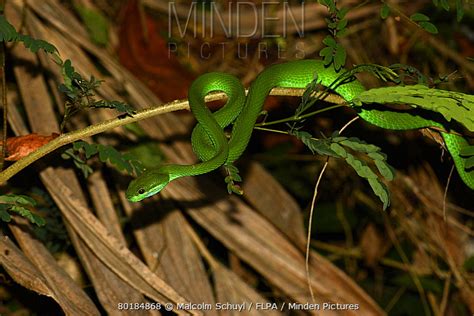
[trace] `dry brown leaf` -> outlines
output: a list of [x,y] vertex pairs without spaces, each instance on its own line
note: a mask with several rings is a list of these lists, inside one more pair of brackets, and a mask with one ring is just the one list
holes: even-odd
[[[151,202],[142,207],[138,204],[131,204],[124,199],[122,191],[123,204],[127,213],[131,218],[133,230],[140,248],[149,267],[177,290],[193,302],[204,302],[213,304],[215,300],[210,282],[199,253],[190,239],[186,228],[188,224],[186,220],[170,201],[161,201],[156,197],[152,198]],[[212,310],[205,314],[213,315],[216,311]]]
[[[247,306],[252,302],[253,304],[258,303],[263,305],[261,306],[271,306],[271,302],[262,297],[260,294],[243,281],[234,273],[221,264],[217,264],[212,268],[215,287],[217,297],[217,301],[222,303],[241,304],[245,302]],[[264,311],[260,309],[253,308],[244,312],[248,315],[261,315],[263,312],[266,315],[283,315],[279,312],[270,308]],[[240,315],[243,313],[235,309],[221,312],[221,315]]]
[[100,315],[100,313],[92,301],[87,295],[64,270],[60,268],[53,256],[49,252],[47,248],[38,240],[35,237],[29,226],[29,222],[23,218],[16,218],[15,223],[10,224],[9,226],[16,240],[25,254],[30,260],[40,271],[40,275],[44,277],[51,292],[51,296],[61,307],[66,315]]
[[32,133],[32,134],[21,136],[9,137],[7,140],[7,157],[5,157],[5,160],[10,161],[16,161],[28,155],[53,139],[58,137],[60,135],[57,133],[53,133],[49,136],[45,136]]
[[35,266],[7,236],[2,236],[0,240],[0,262],[5,270],[16,282],[24,287],[43,295],[51,297],[52,293],[47,284],[46,280]]

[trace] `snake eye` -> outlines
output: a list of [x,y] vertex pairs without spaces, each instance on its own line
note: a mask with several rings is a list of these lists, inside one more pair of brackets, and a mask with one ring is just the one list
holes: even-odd
[[144,188],[140,188],[138,191],[138,194],[144,194],[145,193],[145,189]]

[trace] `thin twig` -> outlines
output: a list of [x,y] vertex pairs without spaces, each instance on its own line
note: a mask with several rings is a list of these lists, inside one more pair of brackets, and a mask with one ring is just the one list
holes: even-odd
[[[328,165],[329,161],[329,157],[328,157],[319,175],[314,189],[312,201],[310,210],[308,228],[307,238],[306,243],[305,266],[307,280],[311,298],[315,304],[314,292],[313,294],[312,284],[310,276],[309,265],[310,249],[310,245],[312,230],[312,224],[314,212],[316,198],[318,193],[318,189],[323,175]],[[360,117],[356,116],[347,123],[340,129],[339,134],[341,134],[345,129]]]
[[314,212],[315,202],[317,195],[320,182],[329,162],[329,157],[328,157],[318,177],[314,190],[310,211],[307,238],[306,244],[305,267],[307,280],[311,298],[313,302],[315,302],[314,293],[313,294],[312,284],[310,276],[309,265],[310,246],[310,242],[312,231],[312,224],[313,216]]
[[[0,173],[0,185],[4,183],[19,172],[37,160],[63,146],[78,140],[82,139],[125,125],[166,113],[181,110],[189,110],[189,103],[187,99],[174,101],[161,105],[152,107],[139,111],[132,116],[121,117],[108,120],[86,127],[86,128],[63,134],[38,149],[29,155],[21,159]],[[302,96],[304,89],[282,88],[273,88],[269,95],[280,96]],[[222,92],[212,93],[206,96],[205,101],[210,102],[218,100],[222,100],[226,98],[226,94]],[[325,99],[325,101],[335,103],[339,102],[339,97]]]
[[2,81],[1,85],[2,87],[2,96],[3,118],[3,122],[2,149],[0,159],[0,170],[3,170],[4,161],[6,154],[6,150],[7,146],[6,143],[7,139],[8,123],[8,112],[7,93],[5,73],[5,55],[6,47],[4,41],[0,45],[1,73]]
[[443,198],[443,219],[445,223],[447,220],[446,209],[446,205],[447,195],[451,179],[453,174],[454,168],[454,164],[453,164],[450,171],[445,188]]

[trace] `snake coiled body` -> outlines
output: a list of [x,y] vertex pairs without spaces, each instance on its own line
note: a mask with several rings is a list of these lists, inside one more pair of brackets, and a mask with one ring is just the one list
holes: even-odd
[[[322,86],[329,87],[340,75],[332,67],[326,68],[321,60],[299,60],[271,66],[260,73],[250,87],[247,97],[240,81],[232,75],[217,72],[204,74],[195,80],[190,88],[188,97],[191,110],[195,116],[198,123],[193,132],[192,139],[193,150],[202,162],[192,165],[165,165],[153,170],[148,171],[130,183],[126,193],[127,198],[131,201],[139,201],[160,191],[171,181],[182,176],[192,176],[207,173],[225,164],[231,164],[241,156],[248,144],[256,121],[261,112],[265,100],[269,93],[274,87],[294,88],[306,88],[317,75],[318,81]],[[369,123],[385,129],[402,130],[436,127],[443,129],[442,124],[410,112],[397,112],[359,107],[354,107],[360,117]],[[461,148],[468,145],[467,141],[462,137],[454,134],[442,133],[447,148],[453,158],[456,167],[462,179],[470,188],[474,190],[474,171],[467,172],[464,168],[464,162],[459,155]],[[349,102],[365,90],[359,81],[355,80],[337,86],[333,90]],[[225,106],[214,114],[210,112],[204,101],[204,97],[209,93],[214,91],[221,91],[227,94],[228,99]],[[230,141],[226,138],[223,129],[233,123]]]

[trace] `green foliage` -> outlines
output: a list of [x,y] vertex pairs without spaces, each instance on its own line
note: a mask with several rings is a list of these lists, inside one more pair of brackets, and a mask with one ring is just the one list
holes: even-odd
[[45,191],[37,187],[32,187],[28,193],[37,203],[35,208],[38,212],[45,220],[48,224],[40,227],[36,226],[32,227],[36,237],[44,243],[51,253],[57,253],[65,250],[69,247],[71,242],[67,231],[64,224],[60,210],[59,210],[49,194]]
[[395,82],[399,84],[405,84],[408,78],[409,79],[411,80],[414,79],[416,83],[421,84],[427,85],[429,82],[431,80],[415,67],[409,65],[401,64],[394,64],[390,66],[390,69],[400,72],[399,76],[398,77]]
[[6,19],[3,15],[0,15],[0,41],[9,42],[21,42],[28,49],[33,53],[37,53],[41,49],[47,53],[54,54],[58,53],[56,47],[46,41],[35,39],[27,35],[19,34],[15,29]]
[[319,54],[323,59],[325,65],[327,66],[333,64],[334,69],[338,71],[343,67],[346,61],[347,54],[343,46],[337,43],[336,39],[344,36],[347,32],[347,23],[348,21],[345,17],[349,9],[347,8],[338,9],[334,0],[322,0],[318,1],[327,8],[331,17],[325,19],[330,33],[322,42],[327,46],[321,50]]
[[91,174],[92,174],[93,170],[87,163],[86,159],[76,153],[73,148],[69,148],[64,151],[61,155],[62,158],[66,160],[71,159],[76,167],[80,170],[81,170],[85,178],[86,178]]
[[392,82],[397,82],[399,79],[399,75],[392,69],[388,67],[383,66],[374,64],[361,64],[356,66],[349,70],[344,71],[327,89],[331,89],[333,90],[340,85],[346,83],[356,80],[358,79],[354,76],[358,73],[366,72],[370,73],[375,76],[379,79],[385,82],[389,81]]
[[[369,72],[384,81],[398,82],[399,78],[398,74],[388,67],[372,64],[362,64],[356,66],[349,70],[342,72],[339,76],[329,87],[325,87],[323,91],[320,91],[318,84],[318,77],[315,73],[315,77],[307,87],[302,97],[302,101],[295,111],[294,118],[299,119],[307,111],[319,100],[324,100],[330,90],[333,90],[342,84],[356,80],[355,74],[362,72]],[[289,126],[291,130],[295,129],[298,123],[295,122]],[[315,92],[318,97],[313,97]]]
[[[67,95],[64,117],[61,126],[61,130],[69,118],[80,110],[87,108],[111,108],[124,113],[131,115],[135,113],[134,109],[122,102],[116,101],[94,100],[95,95],[94,90],[98,88],[102,81],[98,80],[91,76],[89,80],[84,79],[74,68],[70,60],[62,61],[58,54],[57,49],[51,44],[42,40],[35,39],[27,35],[19,34],[3,15],[0,15],[0,41],[9,42],[20,42],[33,53],[37,53],[41,49],[47,53],[51,54],[55,62],[61,67],[64,83],[59,86],[59,90]],[[79,9],[82,13],[82,17],[89,22],[87,25],[96,30],[103,29],[103,25],[105,20],[101,20],[96,13],[85,10]],[[100,41],[104,40],[103,30],[98,33],[94,33],[93,37]]]
[[96,44],[103,46],[107,45],[108,39],[108,35],[109,25],[107,20],[104,16],[100,11],[89,8],[79,5],[75,5],[74,7],[80,16],[86,27],[89,33],[91,40]]
[[92,144],[82,141],[73,143],[72,148],[67,149],[62,155],[62,159],[71,159],[77,168],[83,172],[84,177],[88,177],[93,171],[91,167],[87,164],[87,160],[98,154],[100,162],[109,163],[121,171],[125,171],[130,174],[140,175],[144,169],[141,163],[130,154],[122,154],[112,147],[99,144]]
[[231,164],[227,164],[226,163],[225,168],[228,174],[229,175],[225,177],[225,182],[227,185],[227,190],[229,194],[235,193],[235,194],[239,195],[243,195],[243,191],[241,187],[234,182],[241,182],[242,178],[240,177],[238,168]]
[[462,19],[464,15],[464,6],[462,0],[456,0],[456,6],[457,16],[457,20],[459,23]]
[[433,34],[437,34],[439,32],[438,31],[435,25],[430,22],[430,18],[427,16],[423,14],[419,13],[416,13],[410,16],[410,20],[416,23],[422,28],[428,32]]
[[390,14],[390,8],[387,3],[383,3],[383,4],[381,8],[380,15],[382,19],[386,19]]
[[129,105],[123,102],[114,100],[110,101],[106,100],[97,100],[99,101],[94,101],[90,106],[94,108],[105,108],[114,109],[119,112],[123,112],[129,115],[136,113],[136,111]]
[[45,226],[45,220],[31,211],[30,208],[33,208],[36,204],[35,200],[27,196],[23,195],[9,194],[4,195],[0,195],[0,219],[5,222],[11,222],[11,217],[10,213],[13,212],[18,214],[23,217],[27,218],[32,224],[39,226]]
[[[459,22],[461,21],[464,15],[464,4],[462,0],[455,0],[455,1],[457,20]],[[448,0],[433,0],[433,4],[437,7],[440,7],[446,11],[450,11],[450,5]],[[469,1],[465,1],[466,4]]]
[[473,169],[474,167],[474,145],[470,146],[463,147],[460,151],[460,155],[464,160],[464,168],[467,169]]
[[152,169],[159,165],[163,164],[166,158],[164,154],[161,150],[157,142],[147,140],[143,140],[138,143],[132,147],[127,149],[127,152],[137,160],[139,160],[145,169]]
[[437,112],[441,114],[449,121],[452,119],[462,124],[470,131],[474,131],[474,95],[470,95],[458,92],[431,88],[423,85],[413,85],[411,86],[403,86],[385,87],[367,90],[358,95],[353,101],[355,105],[360,106],[364,103],[376,103],[383,104],[387,103],[394,104],[406,104],[416,108],[419,107],[428,110]]
[[388,189],[383,183],[377,173],[363,160],[353,155],[348,149],[359,154],[365,154],[367,159],[371,160],[382,177],[389,181],[393,180],[394,176],[394,170],[386,161],[386,155],[382,153],[380,148],[354,137],[347,138],[340,136],[337,131],[329,138],[318,139],[312,138],[311,134],[303,131],[295,130],[290,132],[303,142],[314,154],[318,154],[336,158],[344,159],[356,172],[359,176],[367,180],[373,191],[379,198],[382,201],[384,210],[390,205],[390,197]]
[[65,111],[61,127],[62,130],[66,123],[74,114],[83,109],[94,108],[110,108],[131,115],[135,113],[135,110],[127,104],[119,101],[115,101],[97,100],[94,98],[95,94],[94,90],[98,88],[102,82],[102,81],[91,76],[89,80],[84,79],[78,72],[76,72],[70,60],[66,60],[62,65],[62,72],[64,83],[59,86],[59,90],[67,96],[67,100],[65,106]]

